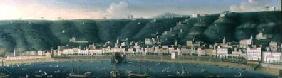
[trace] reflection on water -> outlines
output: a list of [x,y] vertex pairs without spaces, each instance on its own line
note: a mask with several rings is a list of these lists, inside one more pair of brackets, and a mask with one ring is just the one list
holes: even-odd
[[15,65],[7,67],[1,67],[1,72],[9,75],[10,78],[28,77],[32,78],[37,77],[42,77],[46,78],[48,77],[53,78],[80,77],[107,78],[112,77],[110,73],[116,73],[117,77],[140,76],[140,75],[145,77],[145,75],[151,77],[149,78],[154,78],[177,77],[191,77],[195,78],[204,77],[219,77],[230,78],[239,77],[256,78],[273,77],[273,76],[260,73],[259,72],[247,71],[236,68],[227,68],[207,65],[195,64],[183,64],[169,63],[161,62],[139,61],[132,61],[132,60],[125,64],[113,65],[110,60],[68,60],[66,61],[62,61],[43,63],[26,64],[20,65]]

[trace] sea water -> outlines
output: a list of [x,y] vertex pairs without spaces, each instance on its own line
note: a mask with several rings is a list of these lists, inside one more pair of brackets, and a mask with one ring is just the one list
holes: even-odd
[[127,63],[115,65],[116,64],[112,64],[110,60],[69,60],[65,61],[48,62],[40,63],[24,64],[18,65],[14,65],[7,67],[1,67],[1,73],[4,73],[10,76],[8,77],[11,78],[28,77],[32,78],[36,77],[40,75],[44,75],[44,77],[63,78],[69,77],[69,73],[83,74],[87,72],[91,72],[91,76],[89,77],[98,78],[107,78],[111,77],[110,72],[113,71],[118,71],[120,75],[119,76],[123,78],[123,77],[127,77],[129,72],[132,72],[140,74],[145,74],[149,76],[151,77],[149,78],[157,78],[186,77],[197,78],[216,77],[233,78],[237,77],[256,78],[272,78],[276,76],[274,76],[266,74],[260,72],[243,70],[238,68],[221,67],[212,65],[195,64],[183,63],[179,63],[157,62],[147,61],[129,60]]

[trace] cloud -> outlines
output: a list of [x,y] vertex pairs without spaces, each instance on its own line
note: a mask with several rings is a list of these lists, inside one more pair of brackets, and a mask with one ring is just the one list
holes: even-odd
[[36,2],[38,1],[30,0],[25,1],[17,0],[3,0],[3,3],[1,0],[0,7],[0,19],[4,20],[7,19],[20,19],[18,18],[25,19],[41,19],[41,17],[44,17],[45,19],[54,20],[60,17],[64,19],[98,19],[103,17],[103,15],[101,12],[95,11],[90,11],[78,9],[74,9],[61,7],[57,6],[51,6],[47,4],[43,4]]
[[113,19],[127,18],[130,14],[128,6],[129,6],[127,1],[112,2],[107,8],[103,10],[91,9],[86,10],[84,9],[71,8],[59,6],[55,6],[48,4],[41,3],[37,1],[33,0],[22,1],[20,0],[2,0],[0,4],[0,20],[13,19],[20,19],[18,18],[25,19],[41,19],[41,17],[45,17],[43,18],[51,20],[55,20],[59,17],[65,19],[100,19],[105,17]]
[[273,5],[271,4],[271,0],[249,0],[246,2],[242,2],[239,4],[231,5],[230,9],[231,11],[240,12],[253,12],[262,11],[266,11],[270,9],[266,7],[273,7],[269,5]]
[[[102,0],[104,1],[96,0],[66,0],[25,0],[1,0],[0,5],[0,20],[7,19],[20,19],[18,18],[27,19],[40,19],[41,17],[45,17],[45,19],[56,19],[59,17],[66,19],[100,19],[106,17],[112,19],[117,19],[126,18],[130,15],[134,15],[136,17],[143,17],[148,18],[159,15],[163,13],[170,12],[186,15],[196,13],[217,13],[221,11],[230,9],[232,11],[262,11],[266,10],[266,6],[270,5],[274,5],[280,9],[280,3],[274,3],[275,0],[240,0],[236,1],[232,0],[228,0],[227,2],[232,1],[237,2],[244,1],[238,4],[231,3],[220,2],[218,6],[215,6],[213,1],[202,3],[204,1],[210,1],[208,0],[177,0],[173,1],[169,0]],[[224,8],[228,6],[230,8]]]
[[255,0],[248,0],[249,3],[251,3],[255,2]]
[[[46,17],[46,19],[58,19],[56,18],[60,17],[64,19],[89,19],[98,18],[102,18],[102,14],[100,12],[88,11],[81,10],[77,9],[69,9],[57,7],[43,7],[45,6],[41,7],[38,11],[33,13],[34,15],[35,16],[31,18],[42,17]],[[29,15],[24,17],[28,17],[31,13],[33,11],[30,11],[34,8],[27,8],[29,9],[28,14],[24,14],[27,15]],[[40,6],[41,5],[37,6],[40,7]]]
[[111,4],[106,10],[106,17],[114,19],[127,18],[130,13],[129,10],[128,5],[129,7],[128,2],[124,1],[121,1],[117,3],[111,3]]

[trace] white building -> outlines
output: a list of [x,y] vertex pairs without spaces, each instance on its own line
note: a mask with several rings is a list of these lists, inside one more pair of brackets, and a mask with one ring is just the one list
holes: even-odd
[[33,56],[37,55],[37,52],[35,51],[26,51],[21,55],[28,55]]
[[160,53],[160,48],[158,47],[154,47],[154,53]]
[[256,37],[257,40],[266,39],[267,39],[267,35],[262,33],[263,32],[261,32],[257,34]]
[[189,53],[190,51],[190,55],[197,54],[197,52],[195,48],[191,48],[193,49],[190,49]]
[[149,38],[145,38],[145,45],[153,45],[153,40]]
[[135,53],[134,48],[128,48],[127,52],[125,53],[131,54]]
[[229,11],[225,11],[221,13],[220,16],[221,18],[225,17],[228,13],[233,13]]
[[200,14],[192,14],[191,18],[192,16],[192,18],[196,18],[200,16]]
[[111,52],[125,52],[125,48],[113,48],[112,47]]
[[160,53],[169,53],[169,49],[167,48],[160,48]]
[[89,53],[89,51],[87,50],[79,50],[78,53],[80,55],[88,55]]
[[88,41],[77,41],[75,37],[73,37],[69,39],[69,42],[78,43],[88,43]]
[[239,44],[240,42],[240,47],[243,48],[247,48],[249,44],[250,46],[252,43],[252,38],[250,39],[246,39],[240,40]]
[[278,49],[278,43],[273,41],[272,40],[269,44],[270,50],[273,51],[277,51]]
[[240,56],[244,56],[244,55],[238,48],[234,48],[234,50],[232,52],[231,56],[239,57]]
[[160,48],[169,48],[169,46],[163,46]]
[[193,41],[186,41],[186,46],[191,48],[193,45]]
[[171,55],[171,59],[175,59],[176,57],[176,52],[172,52]]
[[124,43],[123,41],[121,44],[121,47],[125,47],[126,45],[125,41]]
[[247,57],[246,55],[247,60],[250,60],[257,61],[261,60],[261,48],[247,48]]
[[135,51],[135,53],[142,53],[143,52],[143,48],[142,50],[141,46],[138,45],[138,43],[135,43],[135,45],[133,47]]
[[175,53],[178,51],[174,48],[168,48],[169,52],[170,53],[176,52]]
[[145,48],[145,54],[150,53],[154,53],[154,48]]
[[97,48],[94,43],[91,45],[89,45],[89,49],[96,49]]
[[224,56],[228,56],[228,48],[224,48],[218,47],[216,51],[216,54],[221,57]]
[[44,51],[37,51],[37,55],[42,56],[44,55]]
[[182,54],[186,55],[190,54],[190,50],[186,48],[182,48],[180,49],[181,53]]
[[220,17],[225,17],[227,13],[222,13],[221,12]]
[[281,57],[282,53],[280,52],[263,52],[263,62],[268,63],[276,63],[281,62]]
[[165,31],[161,34],[163,35],[167,35],[168,33],[168,31]]
[[101,53],[111,53],[111,48],[109,47],[107,48],[102,48],[102,50],[103,52]]
[[202,48],[197,48],[197,52],[198,56],[201,56],[206,55],[205,49],[204,51]]
[[177,48],[177,55],[182,55],[182,52],[180,48]]
[[73,48],[69,49],[63,49],[62,55],[63,54],[69,55],[78,54],[79,50],[81,49],[78,48]]
[[88,52],[89,54],[87,55],[102,55],[103,51],[102,49],[95,49],[93,50],[88,50]]

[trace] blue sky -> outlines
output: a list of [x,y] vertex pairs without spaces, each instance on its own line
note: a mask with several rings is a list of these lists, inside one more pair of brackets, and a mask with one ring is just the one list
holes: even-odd
[[42,17],[49,19],[55,19],[59,17],[67,19],[100,19],[105,17],[108,18],[125,18],[129,15],[133,15],[136,17],[143,17],[148,18],[156,16],[167,12],[186,15],[190,15],[196,13],[204,14],[219,13],[225,11],[247,12],[248,11],[266,11],[265,6],[274,6],[278,7],[282,4],[279,4],[278,0],[3,0],[0,4],[0,19],[16,19],[20,18],[25,19],[36,19]]

